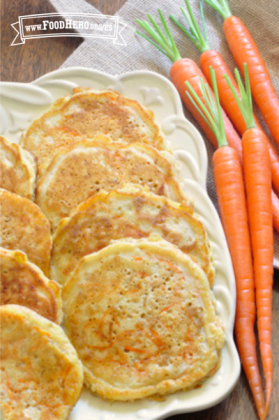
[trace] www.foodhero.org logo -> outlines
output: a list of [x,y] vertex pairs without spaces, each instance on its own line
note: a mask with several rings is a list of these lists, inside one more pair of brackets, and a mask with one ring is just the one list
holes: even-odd
[[47,14],[40,14],[36,15],[20,16],[18,22],[11,24],[17,33],[15,38],[11,45],[13,46],[17,45],[24,44],[26,39],[69,36],[70,37],[80,37],[105,38],[112,39],[114,44],[126,45],[126,43],[122,37],[121,33],[126,25],[120,22],[118,16],[109,16],[96,14],[74,13],[63,13],[63,16],[57,13],[51,13]]
[[47,20],[43,20],[42,24],[29,25],[25,25],[26,32],[39,31],[47,31],[48,29],[52,30],[57,29],[55,30],[62,29],[87,29],[99,31],[99,33],[104,32],[109,32],[113,31],[113,24],[105,24],[91,23],[88,21],[81,21],[66,19],[66,21],[60,20],[53,21]]

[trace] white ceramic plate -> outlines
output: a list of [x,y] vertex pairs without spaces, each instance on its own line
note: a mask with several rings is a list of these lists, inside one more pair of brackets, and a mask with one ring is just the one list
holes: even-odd
[[165,418],[173,414],[198,411],[217,404],[232,391],[240,375],[240,362],[233,339],[233,327],[236,301],[234,276],[230,257],[219,217],[206,191],[207,157],[204,143],[199,133],[190,122],[185,119],[181,102],[177,91],[167,79],[153,72],[143,71],[127,73],[120,76],[112,76],[93,70],[82,68],[68,68],[50,73],[29,84],[1,82],[1,134],[14,142],[18,142],[21,134],[29,125],[31,121],[47,110],[55,99],[72,92],[72,88],[80,85],[102,90],[109,87],[118,91],[130,98],[135,99],[154,112],[156,121],[160,124],[169,145],[177,159],[181,161],[181,173],[185,181],[185,190],[188,195],[194,198],[195,208],[206,228],[212,245],[216,269],[216,280],[213,288],[217,301],[217,311],[225,327],[226,341],[222,354],[222,363],[220,369],[198,389],[174,394],[168,397],[162,402],[144,400],[131,403],[118,402],[111,404],[91,394],[88,390],[84,389],[80,399],[70,416],[70,420],[154,420]]

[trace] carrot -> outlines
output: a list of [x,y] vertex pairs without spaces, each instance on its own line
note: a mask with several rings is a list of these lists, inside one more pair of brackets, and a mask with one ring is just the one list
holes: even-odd
[[[190,28],[191,33],[172,15],[169,16],[183,32],[195,45],[200,51],[202,53],[200,57],[200,66],[209,84],[211,84],[210,67],[211,65],[215,72],[217,84],[221,105],[233,124],[237,131],[242,136],[246,130],[246,124],[231,90],[224,76],[226,74],[229,78],[236,92],[239,94],[238,86],[233,76],[221,55],[216,50],[211,50],[206,33],[204,17],[202,4],[200,2],[202,26],[203,31],[201,31],[197,23],[193,14],[188,0],[185,1],[188,13],[182,7],[181,10],[188,23]],[[271,162],[272,177],[273,185],[279,193],[279,158],[274,148],[265,134],[254,114],[254,119],[257,127],[262,131],[263,138],[268,148]]]
[[239,18],[233,16],[229,8],[227,0],[204,0],[211,6],[224,18],[223,30],[231,51],[236,62],[243,75],[244,73],[244,63],[248,63],[249,69],[251,88],[253,96],[269,128],[272,135],[279,145],[279,100],[273,85],[268,71],[264,61],[256,44],[247,28]]
[[[202,97],[199,87],[199,84],[201,76],[205,82],[204,76],[195,62],[189,59],[181,57],[173,39],[169,29],[160,10],[158,10],[160,19],[161,22],[166,34],[164,34],[152,16],[148,14],[148,18],[153,26],[153,29],[147,21],[136,20],[136,22],[149,34],[152,39],[137,31],[137,33],[146,39],[157,48],[173,62],[170,72],[170,76],[173,83],[177,89],[183,102],[194,117],[208,138],[215,148],[217,147],[217,141],[212,129],[208,126],[192,104],[185,92],[185,81],[190,81],[192,86],[201,99]],[[227,140],[230,146],[234,147],[238,154],[240,161],[242,158],[241,145],[241,141],[231,122],[230,121],[223,111],[222,111],[226,132]]]
[[256,293],[257,320],[259,336],[261,357],[262,361],[266,384],[266,416],[268,413],[272,391],[272,295],[273,273],[273,256],[274,252],[273,245],[272,208],[271,193],[272,195],[270,162],[267,148],[261,131],[256,126],[253,116],[252,101],[247,65],[244,65],[246,91],[243,85],[237,70],[236,73],[240,94],[240,99],[228,77],[226,78],[240,110],[246,123],[247,129],[244,134],[242,140],[244,176],[247,196],[248,212],[253,253]]
[[276,192],[272,191],[272,203],[273,221],[273,225],[275,229],[279,232],[279,199],[275,193]]
[[247,209],[242,170],[237,154],[234,149],[228,146],[226,139],[220,106],[217,85],[214,71],[211,69],[213,87],[215,96],[216,106],[209,88],[201,78],[201,87],[207,106],[206,108],[203,103],[187,81],[186,83],[191,94],[187,94],[203,117],[215,133],[219,147],[213,157],[213,171],[221,219],[231,255],[235,275],[237,295],[235,325],[235,336],[240,358],[254,398],[260,419],[265,419],[265,406],[260,374],[257,360],[256,347],[256,340],[254,331],[255,315],[255,297],[252,258]]

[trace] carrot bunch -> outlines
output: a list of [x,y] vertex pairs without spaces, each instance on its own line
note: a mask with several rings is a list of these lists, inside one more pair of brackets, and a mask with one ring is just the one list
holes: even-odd
[[[226,74],[231,82],[239,97],[240,96],[237,84],[225,61],[219,52],[211,49],[209,43],[206,32],[202,3],[200,3],[202,27],[202,32],[200,29],[194,17],[188,0],[184,0],[187,8],[187,13],[185,9],[181,8],[182,12],[188,23],[190,28],[190,32],[172,15],[169,16],[183,32],[195,45],[201,53],[200,60],[200,66],[208,82],[211,86],[210,67],[211,65],[214,70],[216,75],[216,80],[221,104],[223,108],[239,134],[242,136],[246,130],[246,124],[237,103],[224,75]],[[262,132],[264,140],[268,148],[271,162],[272,176],[273,184],[277,191],[279,191],[279,158],[274,148],[271,144],[268,138],[261,127],[255,115],[253,117],[257,126]],[[279,114],[278,116],[278,124],[279,122]]]
[[246,92],[237,70],[235,71],[240,93],[240,99],[228,76],[224,75],[234,96],[246,124],[246,130],[242,138],[244,176],[247,196],[247,203],[253,254],[254,260],[254,270],[256,294],[257,319],[261,356],[266,385],[266,413],[268,413],[272,391],[272,296],[273,274],[273,239],[271,189],[271,178],[270,161],[268,151],[262,130],[257,127],[253,116],[252,103],[247,65],[248,64],[244,64],[244,70],[246,85]]
[[[177,89],[183,102],[189,111],[198,123],[214,147],[217,148],[217,141],[214,133],[210,127],[206,124],[187,96],[185,90],[185,81],[190,81],[192,86],[201,99],[203,100],[199,86],[200,78],[210,79],[206,64],[202,66],[203,73],[194,61],[188,58],[181,58],[181,57],[167,24],[160,10],[158,10],[160,21],[165,31],[165,34],[151,15],[148,15],[149,22],[145,21],[137,20],[137,22],[149,35],[149,37],[138,31],[136,32],[147,40],[173,62],[170,71],[170,78]],[[228,144],[235,148],[242,163],[242,151],[241,140],[233,125],[238,121],[242,121],[242,129],[240,132],[241,136],[245,130],[245,123],[224,77],[225,73],[229,75],[237,90],[237,85],[234,79],[220,54],[213,52],[202,57],[213,56],[217,57],[217,62],[213,59],[207,64],[212,66],[216,72],[217,84],[220,94],[221,102],[225,109],[222,112]],[[172,16],[172,18],[184,32],[189,34],[196,44],[206,52],[209,45],[206,37],[205,26],[203,24],[204,32],[204,36],[200,35],[197,25],[191,25],[191,33],[184,29],[182,25]],[[270,155],[271,163],[273,184],[279,193],[279,157],[265,135],[265,140],[268,146]],[[275,228],[279,233],[279,199],[274,192],[272,197],[273,223]],[[187,7],[191,10],[189,4],[186,2]],[[188,22],[191,22],[191,18],[187,18]],[[221,66],[218,70],[218,68],[221,61]],[[185,12],[183,16],[187,16]],[[226,113],[228,113],[230,120]]]
[[[272,385],[272,372],[271,341],[270,285],[272,285],[273,265],[273,247],[271,201],[271,176],[268,151],[260,130],[257,129],[251,112],[251,99],[246,92],[239,78],[243,102],[240,101],[235,91],[238,103],[247,123],[247,130],[242,138],[244,180],[240,163],[234,150],[226,144],[221,112],[215,112],[220,109],[218,91],[215,73],[211,66],[210,70],[216,105],[213,99],[209,88],[201,78],[201,88],[206,105],[202,102],[188,81],[186,84],[189,90],[188,95],[193,104],[204,119],[213,129],[218,140],[219,149],[213,155],[213,172],[221,218],[230,251],[236,280],[237,298],[235,325],[235,336],[240,358],[252,392],[260,419],[265,419],[269,407]],[[258,328],[260,337],[262,358],[267,386],[267,401],[265,405],[260,373],[257,360],[256,345],[254,326],[256,316],[255,293],[256,284],[256,299],[258,314]],[[251,235],[252,247],[250,242]]]
[[[189,58],[181,58],[162,13],[159,11],[160,21],[165,31],[165,35],[152,16],[148,15],[149,21],[137,21],[150,37],[138,32],[172,61],[170,76],[184,103],[197,121],[213,145],[217,149],[213,157],[214,177],[220,214],[231,255],[235,274],[237,294],[237,304],[235,324],[236,341],[244,370],[248,379],[260,419],[265,419],[268,413],[272,391],[272,353],[271,346],[273,259],[273,225],[279,233],[279,199],[272,189],[272,183],[279,192],[279,158],[253,113],[251,90],[257,102],[259,95],[266,100],[261,109],[274,136],[276,135],[276,124],[279,124],[279,109],[277,109],[272,85],[265,66],[263,66],[256,46],[244,25],[239,19],[232,17],[226,0],[205,0],[225,18],[224,28],[236,28],[225,31],[232,51],[236,56],[239,45],[242,52],[238,62],[245,76],[246,90],[236,70],[236,81],[219,52],[210,49],[206,33],[202,6],[201,5],[202,31],[198,26],[190,7],[188,0],[185,0],[187,10],[180,8],[190,28],[189,32],[173,15],[169,16],[197,47],[201,52],[200,64],[203,71]],[[261,356],[265,380],[266,398],[264,394],[257,359],[254,327],[256,316],[256,307]],[[257,85],[257,71],[262,82],[260,94]],[[267,102],[268,94],[271,99],[271,106]],[[246,61],[249,65],[250,85]],[[206,82],[206,78],[213,89],[214,93]],[[268,87],[263,93],[264,86]],[[225,109],[221,108],[220,101]]]

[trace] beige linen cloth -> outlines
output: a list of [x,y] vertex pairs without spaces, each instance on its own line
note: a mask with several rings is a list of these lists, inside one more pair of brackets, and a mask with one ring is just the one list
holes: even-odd
[[[127,46],[113,44],[111,40],[85,38],[83,42],[64,63],[61,67],[82,66],[113,74],[120,74],[129,71],[146,69],[157,72],[169,78],[171,62],[161,53],[141,37],[135,34],[136,29],[140,29],[135,22],[136,19],[147,19],[147,14],[151,13],[158,22],[158,13],[156,9],[160,8],[168,22],[175,41],[182,57],[188,57],[199,63],[200,53],[188,38],[182,34],[168,18],[170,13],[174,14],[180,21],[186,23],[179,8],[185,7],[184,0],[128,0],[116,14],[121,22],[127,24],[122,33],[122,38],[126,41]],[[267,65],[272,81],[279,96],[279,0],[229,0],[229,4],[233,14],[243,20],[253,36]],[[236,66],[228,47],[222,29],[223,19],[212,9],[208,5],[204,4],[207,34],[211,48],[220,52],[232,71]],[[59,13],[67,12],[94,13],[99,14],[100,12],[84,0],[50,0]],[[212,172],[212,163],[213,148],[203,133],[201,133],[205,141],[209,162],[207,186],[208,193],[217,209],[217,201]],[[279,234],[275,233],[275,251],[274,266],[279,269]],[[196,18],[200,23],[199,0],[189,0]],[[270,133],[255,104],[254,110],[257,116],[270,139]],[[186,117],[199,129],[189,112],[184,108]],[[278,153],[279,147],[272,141]]]

